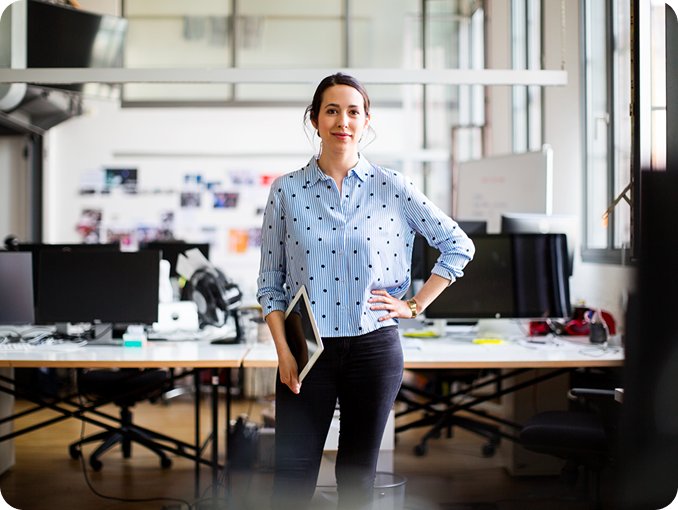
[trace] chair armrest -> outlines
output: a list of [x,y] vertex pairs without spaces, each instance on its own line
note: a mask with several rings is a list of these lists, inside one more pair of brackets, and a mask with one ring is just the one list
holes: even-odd
[[568,392],[568,398],[572,399],[576,399],[584,397],[615,398],[615,391],[613,390],[590,388],[571,388]]

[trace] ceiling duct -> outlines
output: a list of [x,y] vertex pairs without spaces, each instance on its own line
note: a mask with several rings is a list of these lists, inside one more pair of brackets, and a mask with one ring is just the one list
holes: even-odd
[[[17,69],[36,68],[109,68],[122,67],[125,35],[127,30],[127,21],[123,18],[107,15],[100,15],[66,6],[34,0],[22,0],[11,5],[2,13],[0,20],[0,67]],[[43,132],[65,120],[82,113],[82,96],[87,92],[85,84],[44,84],[40,86],[22,83],[0,84],[0,125],[5,132]]]

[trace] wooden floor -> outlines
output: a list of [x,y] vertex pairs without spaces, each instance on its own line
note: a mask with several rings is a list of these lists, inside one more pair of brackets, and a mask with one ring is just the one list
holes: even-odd
[[[67,420],[16,439],[16,465],[0,478],[0,491],[7,502],[18,510],[51,509],[105,510],[122,509],[189,509],[218,508],[264,510],[270,493],[271,473],[266,471],[235,472],[218,487],[220,498],[217,505],[200,504],[194,490],[194,463],[176,457],[171,468],[161,470],[157,457],[140,446],[134,446],[132,458],[124,460],[118,448],[103,456],[104,467],[97,473],[79,461],[69,458],[68,445],[80,437],[98,431],[88,424],[83,431],[80,421]],[[588,510],[593,506],[577,497],[580,492],[569,489],[555,477],[513,478],[507,475],[500,455],[485,459],[481,453],[482,440],[459,430],[453,439],[437,439],[430,442],[427,456],[418,457],[413,454],[413,448],[423,431],[411,430],[397,436],[394,460],[395,472],[407,478],[404,490],[404,508],[412,510],[490,510],[559,509]],[[181,396],[163,404],[140,404],[134,408],[134,420],[143,425],[189,442],[193,441],[193,411],[192,396]],[[260,402],[235,401],[233,416],[246,412],[254,422],[260,422],[260,410],[266,406]],[[201,496],[212,496],[210,473],[202,469]],[[206,403],[203,412],[203,433],[208,434],[209,412]],[[398,496],[395,492],[381,502],[380,510],[394,507],[389,497]],[[95,491],[103,496],[133,500],[158,498],[154,501],[124,502],[99,496]],[[27,426],[39,416],[21,418],[18,426]],[[17,402],[17,409],[26,408],[26,403]],[[49,412],[41,412],[41,418],[50,416]],[[112,406],[108,411],[117,413]]]

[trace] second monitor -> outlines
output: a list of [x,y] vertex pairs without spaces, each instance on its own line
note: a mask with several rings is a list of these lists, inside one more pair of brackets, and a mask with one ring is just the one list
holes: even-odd
[[[475,257],[464,270],[464,276],[444,291],[425,311],[426,318],[456,320],[473,320],[491,318],[565,318],[571,315],[566,235],[560,234],[490,234],[471,236],[476,248]],[[426,245],[426,261],[429,269],[433,267],[439,255],[437,250]]]

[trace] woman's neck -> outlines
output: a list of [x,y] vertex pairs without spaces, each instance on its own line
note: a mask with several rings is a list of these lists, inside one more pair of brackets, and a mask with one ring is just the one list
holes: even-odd
[[359,160],[359,156],[357,152],[334,154],[323,152],[318,160],[318,164],[321,170],[335,181],[340,191],[341,191],[341,184],[343,180],[348,174],[349,170],[355,166]]

